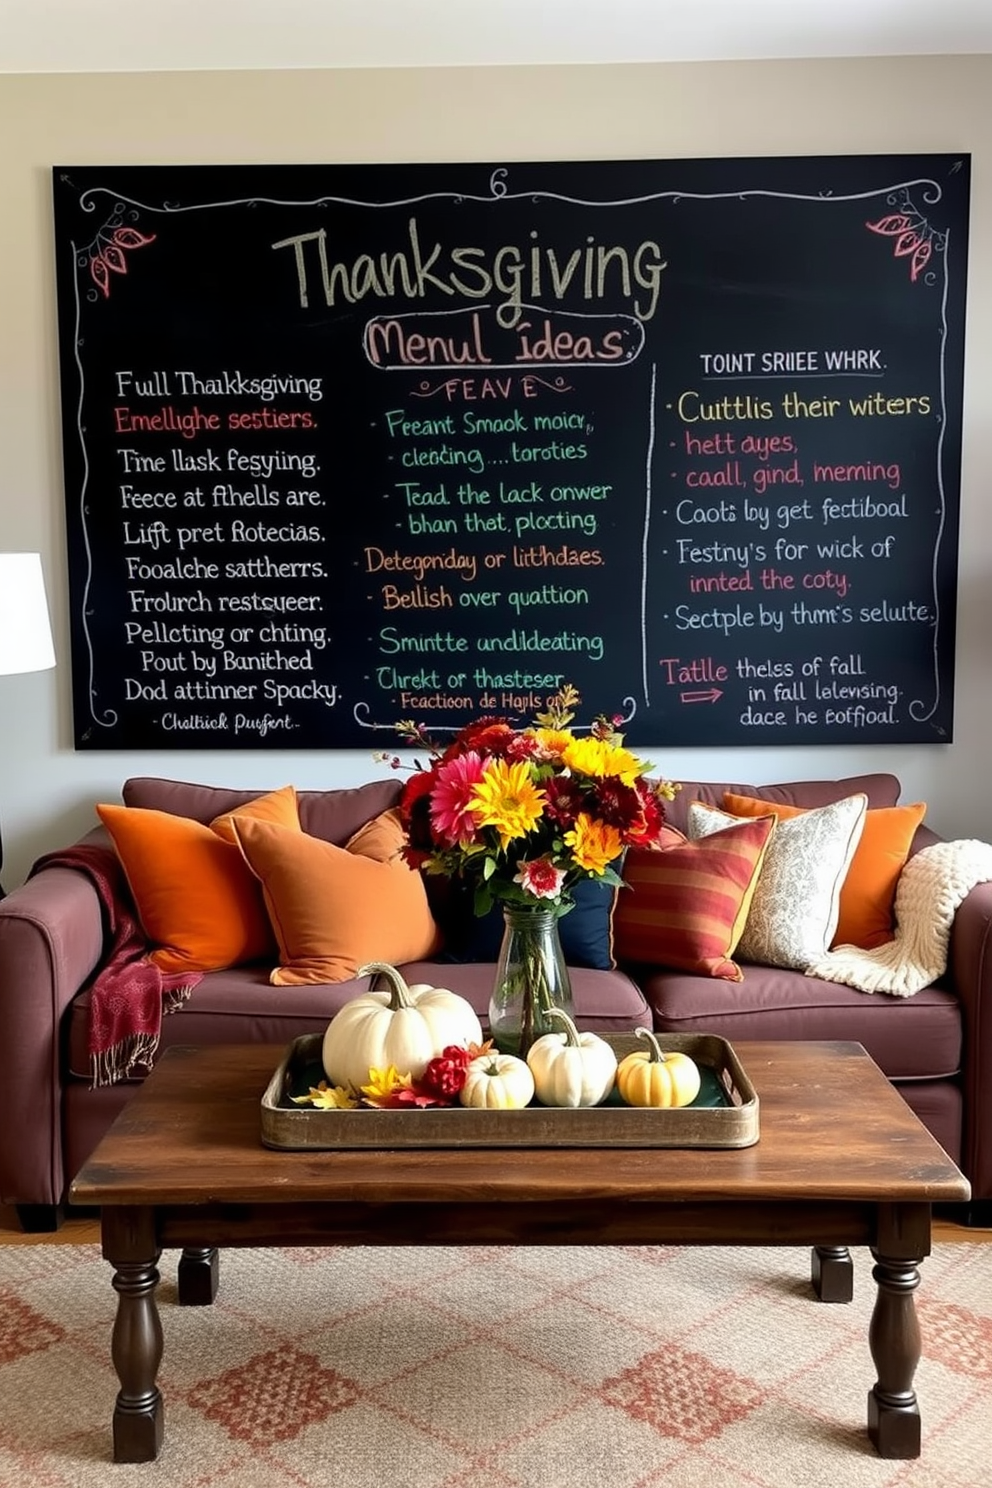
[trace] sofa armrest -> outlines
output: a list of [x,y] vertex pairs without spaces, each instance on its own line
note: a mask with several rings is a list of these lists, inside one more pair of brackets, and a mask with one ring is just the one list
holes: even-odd
[[965,1130],[963,1134],[962,1163],[971,1181],[975,1200],[992,1200],[992,883],[982,883],[973,888],[958,908],[951,933],[948,957],[948,977],[962,1005],[964,1060]]
[[104,930],[99,896],[86,876],[70,869],[46,868],[0,902],[0,1047],[3,1051],[4,1071],[0,1086],[0,1202],[47,1205],[60,1203],[63,1188],[62,1123],[63,1052],[60,1028],[65,1011],[99,964],[104,946]]

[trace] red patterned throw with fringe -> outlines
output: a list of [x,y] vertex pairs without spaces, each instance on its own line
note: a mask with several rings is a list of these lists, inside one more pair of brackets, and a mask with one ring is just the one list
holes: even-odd
[[125,875],[116,854],[98,845],[82,844],[45,855],[33,865],[30,877],[45,868],[64,868],[84,873],[94,886],[101,903],[105,941],[105,958],[90,988],[90,1022],[88,1048],[92,1086],[114,1085],[136,1072],[147,1072],[154,1063],[160,1041],[162,1016],[180,1010],[195,985],[202,979],[202,973],[163,973],[148,957],[148,942],[135,913]]

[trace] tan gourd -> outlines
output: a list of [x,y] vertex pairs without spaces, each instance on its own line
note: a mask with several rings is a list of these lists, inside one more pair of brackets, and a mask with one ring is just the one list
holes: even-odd
[[646,1028],[637,1029],[637,1036],[648,1041],[649,1049],[632,1051],[620,1063],[617,1071],[616,1082],[620,1096],[628,1105],[640,1107],[678,1107],[691,1104],[698,1094],[701,1086],[700,1069],[689,1056],[679,1051],[663,1052],[654,1033]]
[[481,1025],[469,1002],[451,990],[422,983],[409,986],[396,968],[386,963],[374,962],[359,968],[358,976],[381,974],[389,983],[389,991],[367,991],[347,1002],[330,1022],[323,1039],[322,1058],[327,1080],[334,1086],[344,1085],[358,1091],[369,1080],[369,1070],[393,1067],[400,1073],[419,1080],[430,1060],[440,1054],[447,1045],[467,1046],[483,1042]]

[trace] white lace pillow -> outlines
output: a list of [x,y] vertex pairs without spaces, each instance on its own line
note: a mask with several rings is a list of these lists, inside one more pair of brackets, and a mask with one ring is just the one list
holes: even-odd
[[[737,952],[741,959],[765,965],[802,969],[827,952],[838,922],[840,891],[863,830],[868,796],[858,793],[825,807],[808,810],[795,817],[779,820],[769,843]],[[740,819],[698,801],[689,804],[688,825],[690,839],[702,838]]]

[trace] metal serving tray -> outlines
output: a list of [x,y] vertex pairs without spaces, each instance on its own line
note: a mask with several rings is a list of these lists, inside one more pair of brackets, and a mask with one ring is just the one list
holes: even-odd
[[[657,1148],[744,1148],[759,1140],[759,1103],[757,1094],[729,1041],[712,1034],[658,1034],[663,1052],[682,1051],[699,1063],[702,1077],[701,1093],[692,1105],[678,1108],[636,1108],[624,1105],[615,1094],[601,1106],[572,1109],[545,1107],[535,1103],[522,1110],[469,1109],[460,1106],[395,1109],[324,1110],[292,1104],[291,1095],[305,1094],[324,1077],[321,1061],[322,1033],[295,1038],[277,1067],[261,1100],[261,1135],[264,1146],[294,1150],[558,1146]],[[630,1051],[646,1047],[634,1034],[605,1034],[620,1061]]]

